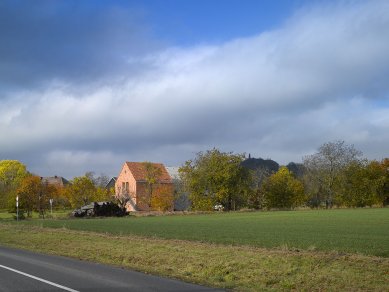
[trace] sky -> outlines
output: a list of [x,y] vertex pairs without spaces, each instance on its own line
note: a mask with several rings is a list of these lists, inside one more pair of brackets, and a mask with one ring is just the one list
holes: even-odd
[[195,157],[197,152],[215,148],[229,152],[249,154],[253,157],[270,158],[281,164],[301,162],[304,156],[315,153],[321,144],[341,139],[363,152],[366,158],[379,160],[389,156],[389,0],[343,1],[180,0],[106,1],[90,0],[0,1],[0,159],[15,159],[25,164],[30,172],[43,176],[59,175],[70,179],[89,171],[116,177],[125,161],[146,161],[161,162],[168,166],[178,166]]

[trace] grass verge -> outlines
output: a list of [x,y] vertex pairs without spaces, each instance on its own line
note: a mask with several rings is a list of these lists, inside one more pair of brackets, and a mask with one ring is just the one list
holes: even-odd
[[327,252],[309,251],[281,249],[268,249],[245,246],[236,246],[178,240],[143,237],[139,236],[122,236],[64,229],[41,228],[34,226],[0,224],[0,244],[25,249],[114,265],[210,286],[245,291],[297,290],[318,291],[328,290],[367,291],[387,291],[387,284],[389,280],[389,259],[378,257]]
[[[56,210],[53,210],[52,214],[50,211],[46,211],[45,216],[46,219],[65,219],[69,218],[69,215],[72,211],[72,209],[60,209]],[[13,212],[9,212],[9,211],[5,209],[1,209],[0,212],[0,220],[15,220],[17,214]],[[38,212],[34,211],[33,213],[32,211],[32,218],[27,218],[30,219],[39,219],[40,217]],[[26,216],[25,212],[23,216]]]

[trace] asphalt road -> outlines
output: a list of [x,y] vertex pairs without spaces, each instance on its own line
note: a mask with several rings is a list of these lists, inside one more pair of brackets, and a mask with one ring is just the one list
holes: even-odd
[[141,273],[105,265],[82,261],[63,257],[46,255],[10,248],[0,247],[0,291],[112,291],[217,291],[210,288]]

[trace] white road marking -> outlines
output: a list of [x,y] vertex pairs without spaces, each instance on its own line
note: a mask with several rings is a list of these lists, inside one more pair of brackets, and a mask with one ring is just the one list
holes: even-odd
[[0,265],[0,268],[6,269],[13,272],[20,274],[33,279],[40,281],[45,283],[56,287],[67,291],[74,292],[79,292],[79,291],[63,286],[47,280],[31,275],[17,270],[3,265]]

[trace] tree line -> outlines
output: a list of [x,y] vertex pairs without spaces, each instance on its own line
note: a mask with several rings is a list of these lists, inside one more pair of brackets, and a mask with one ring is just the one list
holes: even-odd
[[[252,159],[246,159],[245,155],[221,151],[215,148],[204,152],[197,153],[194,159],[186,161],[179,169],[180,180],[175,180],[174,198],[167,190],[159,190],[156,186],[158,173],[150,168],[152,164],[144,161],[147,177],[147,202],[152,210],[171,210],[171,200],[181,200],[188,201],[188,208],[192,210],[215,210],[213,209],[238,210],[243,208],[258,209],[291,209],[300,207],[322,208],[347,207],[384,206],[389,205],[389,157],[380,161],[364,159],[361,152],[343,141],[326,142],[319,147],[316,153],[303,157],[302,163],[291,163],[280,168],[276,162],[269,160],[263,161],[266,166],[251,169],[247,165]],[[36,210],[43,219],[49,207],[50,199],[54,201],[54,208],[75,208],[97,201],[115,201],[123,207],[129,200],[131,194],[122,194],[115,197],[115,190],[105,188],[110,178],[104,175],[97,176],[91,171],[82,176],[75,177],[65,188],[43,182],[41,177],[29,173],[25,165],[15,160],[1,160],[0,165],[0,208],[15,211],[15,200],[18,195],[21,212],[29,216]]]
[[301,164],[293,163],[275,170],[270,168],[262,168],[251,170],[244,166],[245,155],[228,152],[222,152],[216,148],[203,152],[199,152],[193,160],[188,160],[179,170],[182,181],[181,191],[188,194],[193,210],[211,210],[220,205],[225,210],[238,210],[243,208],[264,209],[292,209],[298,207],[326,208],[341,207],[385,206],[389,204],[389,157],[381,161],[371,160],[362,157],[362,152],[347,144],[343,141],[335,141],[322,144],[316,153],[304,157]]
[[[113,202],[122,208],[124,208],[134,194],[132,194],[127,190],[122,190],[118,186],[118,194],[115,195],[115,187],[107,188],[109,178],[105,175],[96,176],[94,172],[88,172],[82,176],[76,177],[63,187],[52,183],[48,183],[47,179],[28,172],[26,166],[17,160],[2,160],[0,163],[0,209],[6,209],[11,212],[16,212],[16,197],[19,201],[19,213],[23,216],[31,217],[33,212],[38,212],[40,218],[44,218],[50,207],[50,201],[53,202],[54,209],[64,209],[77,208],[95,202],[109,201]],[[170,187],[162,185],[158,183],[158,178],[161,174],[161,170],[151,163],[146,161],[143,165],[145,169],[146,190],[144,196],[137,202],[150,206],[150,210],[165,211],[173,210],[173,191]]]
[[109,180],[107,176],[103,175],[97,176],[92,172],[87,172],[84,176],[76,177],[65,187],[61,187],[55,184],[50,184],[41,177],[28,172],[26,166],[17,160],[2,160],[0,163],[0,209],[7,209],[12,212],[15,212],[16,206],[16,197],[18,197],[21,216],[31,217],[33,211],[37,212],[41,218],[45,218],[45,215],[50,206],[50,199],[53,203],[54,209],[66,209],[79,207],[95,201],[113,201],[114,189],[106,189],[105,187]]

